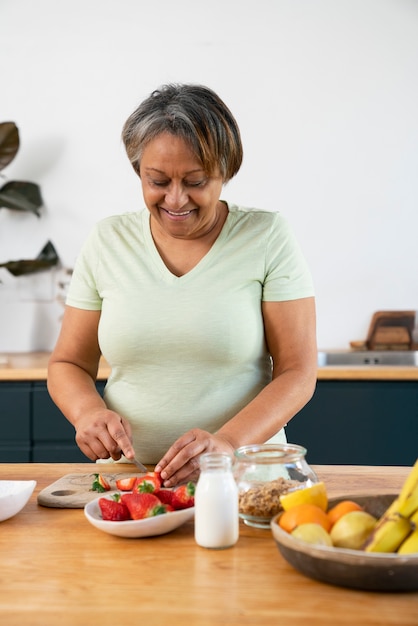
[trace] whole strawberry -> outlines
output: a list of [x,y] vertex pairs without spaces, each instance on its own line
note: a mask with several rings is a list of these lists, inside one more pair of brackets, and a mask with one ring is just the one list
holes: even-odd
[[110,521],[123,521],[130,520],[131,516],[129,510],[125,504],[120,501],[120,494],[116,494],[111,498],[103,497],[99,499],[99,505],[101,512],[103,520]]
[[137,520],[155,516],[166,513],[174,509],[169,504],[164,504],[152,493],[140,493],[134,492],[132,493],[126,493],[121,496],[121,500],[127,507],[130,513],[132,519]]
[[174,490],[173,495],[172,506],[176,509],[182,509],[189,508],[194,506],[195,484],[192,482],[188,482],[187,484],[181,485]]
[[171,505],[174,509],[173,503],[174,495],[174,491],[170,489],[166,488],[163,488],[155,492],[155,494],[159,499],[162,503]]

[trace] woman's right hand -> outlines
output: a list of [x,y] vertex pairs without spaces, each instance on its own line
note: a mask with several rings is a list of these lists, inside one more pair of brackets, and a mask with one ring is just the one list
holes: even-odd
[[98,341],[98,328],[101,312],[79,309],[66,305],[61,330],[56,346],[50,358],[48,370],[48,390],[54,402],[76,429],[76,442],[83,453],[93,461],[111,458],[116,461],[123,455],[129,459],[134,457],[131,427],[128,421],[117,413],[107,408],[95,385],[101,353]]
[[95,412],[88,412],[82,417],[78,419],[75,425],[76,431],[76,440],[77,444],[83,453],[93,461],[100,459],[107,459],[110,457],[114,460],[120,459],[122,454],[128,459],[132,459],[135,455],[132,443],[132,438],[131,427],[128,421],[115,412],[105,408],[101,408]]

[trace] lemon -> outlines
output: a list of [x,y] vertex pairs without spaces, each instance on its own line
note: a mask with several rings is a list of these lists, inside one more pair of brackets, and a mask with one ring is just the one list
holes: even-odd
[[314,523],[306,523],[298,526],[291,534],[294,537],[305,542],[318,545],[333,546],[331,538],[329,534],[323,527],[318,524]]
[[286,511],[301,504],[314,504],[326,512],[328,504],[328,499],[325,484],[322,482],[318,482],[308,487],[297,489],[280,496],[280,501],[282,508]]

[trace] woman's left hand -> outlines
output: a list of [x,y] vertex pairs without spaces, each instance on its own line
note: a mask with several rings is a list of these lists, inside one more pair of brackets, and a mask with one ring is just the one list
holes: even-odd
[[233,446],[224,438],[220,434],[214,435],[200,429],[196,428],[188,431],[178,439],[174,443],[155,467],[155,472],[160,472],[165,487],[172,487],[178,484],[190,481],[197,481],[199,474],[199,457],[204,453],[225,453],[232,455],[234,451]]

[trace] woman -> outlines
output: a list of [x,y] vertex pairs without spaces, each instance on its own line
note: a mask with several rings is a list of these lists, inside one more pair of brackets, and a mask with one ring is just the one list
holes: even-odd
[[[146,210],[103,219],[91,233],[75,265],[61,331],[49,363],[48,386],[52,398],[76,430],[76,443],[91,460],[133,458],[134,450],[143,462],[156,465],[167,487],[197,477],[199,456],[204,452],[228,452],[244,444],[285,440],[283,427],[309,401],[315,388],[317,358],[313,288],[310,274],[286,221],[276,213],[238,207],[220,199],[223,186],[239,171],[243,155],[238,125],[223,101],[209,89],[198,85],[167,85],[152,93],[127,120],[122,133],[128,157],[140,179]],[[95,382],[101,353],[112,367],[103,400],[95,389]]]

